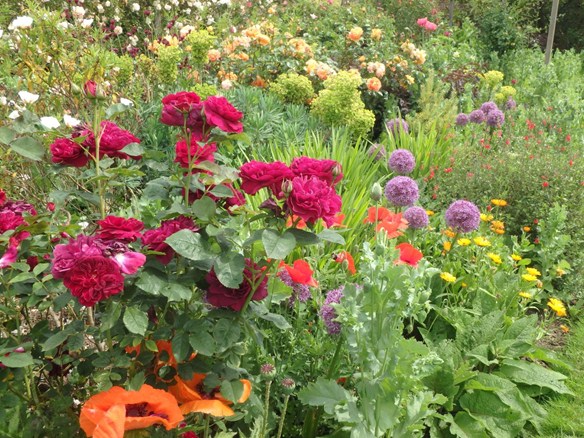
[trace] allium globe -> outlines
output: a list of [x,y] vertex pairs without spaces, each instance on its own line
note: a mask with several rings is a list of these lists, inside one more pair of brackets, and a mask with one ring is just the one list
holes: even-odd
[[456,120],[455,122],[457,126],[465,126],[470,122],[469,117],[468,115],[464,113],[461,113],[457,115]]
[[505,119],[504,113],[500,110],[496,109],[488,113],[486,122],[488,126],[495,127],[501,126],[504,123]]
[[448,226],[459,232],[467,233],[477,229],[480,223],[480,212],[476,205],[469,201],[463,200],[457,200],[449,206],[445,213],[445,218],[447,226]]
[[496,103],[491,101],[489,101],[484,103],[483,103],[480,108],[481,111],[487,115],[491,112],[499,109]]
[[394,172],[399,174],[404,175],[411,173],[415,167],[416,163],[414,155],[408,150],[404,149],[398,149],[393,151],[389,159],[389,168]]
[[370,157],[374,157],[375,160],[378,161],[386,157],[386,151],[385,147],[381,144],[375,143],[377,144],[372,144],[368,150],[367,153]]
[[385,195],[389,202],[397,206],[409,206],[415,203],[419,197],[419,191],[417,183],[411,178],[404,176],[397,176],[388,181],[385,188]]
[[483,111],[479,109],[480,110],[476,110],[472,111],[469,115],[469,118],[472,123],[478,124],[482,123],[486,120],[486,116],[484,112]]
[[328,292],[324,303],[319,311],[319,315],[323,322],[326,327],[327,331],[329,335],[334,335],[339,334],[341,330],[341,326],[339,322],[334,321],[337,317],[336,311],[332,305],[334,303],[339,304],[344,295],[344,285],[339,288]]
[[395,136],[400,130],[407,134],[409,133],[409,125],[404,119],[400,118],[397,118],[386,121],[386,128],[389,134]]
[[427,227],[429,222],[428,215],[425,209],[421,207],[415,206],[411,207],[404,211],[403,218],[408,221],[409,228],[419,229]]
[[515,109],[517,106],[517,104],[515,100],[511,97],[510,96],[505,105],[505,108],[508,110]]

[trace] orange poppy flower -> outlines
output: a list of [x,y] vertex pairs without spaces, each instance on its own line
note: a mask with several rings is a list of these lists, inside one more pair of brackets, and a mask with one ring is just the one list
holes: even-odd
[[[174,395],[181,405],[180,409],[183,414],[195,412],[208,414],[214,416],[232,416],[234,413],[230,406],[232,403],[221,395],[218,388],[213,389],[210,393],[206,393],[203,389],[203,384],[206,374],[194,373],[192,380],[184,381],[178,377],[176,379],[177,384],[173,386],[169,387],[169,392]],[[242,379],[240,381],[243,385],[243,392],[237,403],[243,403],[248,399],[251,393],[251,384],[248,380]]]
[[318,283],[312,276],[313,272],[308,262],[299,259],[294,261],[293,266],[290,266],[282,262],[279,267],[284,267],[290,276],[292,280],[296,283],[302,284],[314,287],[318,287]]
[[348,268],[347,266],[348,271],[352,274],[356,274],[356,270],[354,260],[351,254],[347,251],[341,251],[340,253],[334,254],[333,255],[333,260],[338,263],[342,263],[346,260],[348,263]]
[[184,418],[174,396],[162,390],[156,389],[148,385],[143,385],[139,391],[128,391],[121,387],[113,387],[107,391],[95,395],[88,399],[81,409],[80,420],[80,426],[88,437],[101,438],[123,438],[125,431],[130,430],[143,429],[156,424],[161,424],[168,430],[176,428]]
[[398,237],[402,235],[402,231],[408,229],[408,224],[406,220],[402,218],[402,214],[400,213],[395,214],[390,212],[382,221],[377,224],[376,231],[384,230],[387,234],[388,238],[392,239]]
[[295,228],[300,229],[305,229],[307,226],[306,222],[301,218],[300,217],[295,215],[292,215],[287,218],[286,225],[286,227],[290,228],[294,225]]
[[394,262],[396,265],[403,264],[407,264],[414,267],[418,267],[418,262],[423,258],[423,254],[418,250],[408,243],[403,243],[396,245],[396,247],[400,252],[399,259]]
[[[330,228],[346,228],[347,226],[343,224],[343,222],[345,218],[345,214],[341,213],[337,213],[334,217],[334,221]],[[323,224],[327,229],[328,227],[324,222],[323,220]]]
[[369,207],[368,210],[368,216],[363,221],[363,223],[373,223],[382,221],[389,217],[393,214],[387,208],[381,207]]

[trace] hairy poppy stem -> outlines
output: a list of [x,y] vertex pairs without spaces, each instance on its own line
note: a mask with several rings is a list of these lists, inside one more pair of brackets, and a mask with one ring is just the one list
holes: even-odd
[[261,431],[260,436],[261,438],[265,438],[268,424],[269,406],[270,389],[271,389],[272,380],[268,380],[266,383],[266,386],[264,402],[264,414]]
[[288,403],[291,394],[287,394],[285,397],[283,409],[280,418],[279,425],[277,433],[276,438],[281,438],[283,430],[286,415]]

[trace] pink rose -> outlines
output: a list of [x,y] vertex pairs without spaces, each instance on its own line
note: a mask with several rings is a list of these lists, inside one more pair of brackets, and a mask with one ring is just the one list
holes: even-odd
[[106,240],[115,240],[122,241],[126,243],[135,241],[137,238],[141,237],[141,231],[144,227],[144,225],[140,220],[133,218],[126,219],[126,218],[109,215],[105,219],[97,221],[99,227],[97,231],[97,237]]
[[290,167],[295,176],[316,176],[330,185],[336,185],[343,177],[341,165],[334,160],[326,159],[315,159],[307,157],[298,157],[293,160]]
[[432,22],[428,21],[423,25],[424,29],[431,32],[436,30],[438,25]]
[[417,20],[417,25],[421,27],[424,27],[428,21],[428,19],[429,18],[425,17]]
[[206,279],[208,286],[206,298],[209,303],[216,307],[228,307],[235,311],[240,311],[245,303],[249,295],[253,292],[253,295],[251,299],[257,301],[264,299],[267,295],[267,276],[265,276],[259,284],[254,292],[252,287],[252,283],[257,283],[262,275],[263,269],[249,259],[245,259],[246,266],[243,272],[243,281],[237,289],[229,288],[221,284],[213,269],[207,274]]
[[37,211],[35,210],[34,206],[30,204],[23,201],[17,201],[9,200],[3,205],[1,211],[11,211],[21,216],[25,212],[33,216],[37,215]]
[[6,268],[15,262],[17,258],[18,249],[18,245],[10,245],[5,253],[0,259],[0,269]]
[[0,235],[7,231],[16,229],[19,225],[26,224],[26,222],[22,216],[22,215],[10,210],[2,210],[0,213]]
[[200,140],[202,137],[201,133],[202,131],[203,121],[201,113],[202,109],[202,105],[200,102],[200,98],[196,93],[183,91],[178,93],[165,96],[162,100],[163,105],[160,122],[170,126],[185,126],[185,118],[186,120],[186,127],[191,129],[195,133],[197,133],[196,137]]
[[203,103],[205,118],[207,124],[213,127],[217,127],[223,131],[229,133],[239,133],[243,132],[243,126],[240,121],[244,114],[240,112],[224,97],[220,96],[209,96]]
[[78,261],[66,274],[63,280],[64,285],[70,290],[71,294],[77,298],[80,304],[89,307],[112,296],[122,292],[124,285],[124,278],[118,266],[112,259],[101,256],[91,256]]
[[321,179],[315,176],[303,176],[292,179],[292,189],[286,201],[289,213],[298,216],[308,223],[314,223],[320,219],[323,219],[328,227],[332,226],[335,221],[335,215],[340,212],[342,201],[340,197],[331,186]]
[[146,260],[146,256],[141,253],[130,251],[119,253],[114,255],[113,259],[116,263],[120,269],[122,273],[129,275],[135,274],[144,264]]
[[251,161],[242,165],[240,169],[240,176],[242,180],[241,189],[246,193],[252,195],[256,194],[261,188],[268,187],[276,197],[280,198],[283,196],[282,191],[282,182],[286,179],[292,179],[295,175],[287,165],[279,161],[268,163],[255,161]]
[[69,244],[57,244],[53,251],[53,265],[51,271],[54,278],[64,278],[67,272],[72,269],[75,264],[80,260],[87,257],[103,257],[103,246],[99,240],[89,236],[79,235],[76,239],[70,239]]
[[92,97],[96,97],[97,93],[97,85],[95,81],[91,80],[87,81],[86,81],[83,87],[84,91],[86,95]]
[[[101,133],[99,157],[107,156],[113,158],[130,159],[140,159],[142,156],[131,156],[121,151],[123,148],[132,143],[140,143],[140,140],[128,131],[122,129],[114,123],[109,121],[101,121]],[[82,144],[94,155],[96,152],[96,146],[94,133],[87,129],[80,134],[87,136]]]
[[86,154],[86,152],[81,145],[67,138],[58,138],[50,145],[50,149],[52,157],[51,159],[53,163],[76,167],[83,167],[89,162],[89,158]]
[[[200,146],[195,138],[191,138],[190,150],[191,160],[192,164],[197,164],[206,161],[214,162],[214,153],[216,152],[217,148],[215,143],[205,144],[204,146]],[[178,162],[181,167],[188,169],[189,168],[188,151],[186,141],[183,139],[176,143],[175,149],[176,155],[174,162]]]
[[157,255],[156,258],[164,265],[170,263],[175,253],[173,249],[165,242],[166,238],[183,229],[189,229],[196,232],[199,228],[194,223],[192,219],[185,216],[179,216],[175,218],[168,220],[162,222],[159,228],[143,232],[142,241],[145,247],[150,250],[165,253],[162,255]]

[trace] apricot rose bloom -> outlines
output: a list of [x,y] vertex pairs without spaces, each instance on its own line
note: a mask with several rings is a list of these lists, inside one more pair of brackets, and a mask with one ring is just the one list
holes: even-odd
[[351,29],[347,37],[352,41],[356,42],[360,40],[363,34],[363,30],[362,28],[357,26]]
[[156,389],[148,385],[144,385],[137,391],[128,391],[121,387],[114,387],[91,397],[82,407],[79,421],[81,427],[88,437],[101,438],[123,438],[124,431],[131,430],[144,429],[156,424],[163,425],[167,431],[177,427],[184,418],[174,396],[162,390]]

